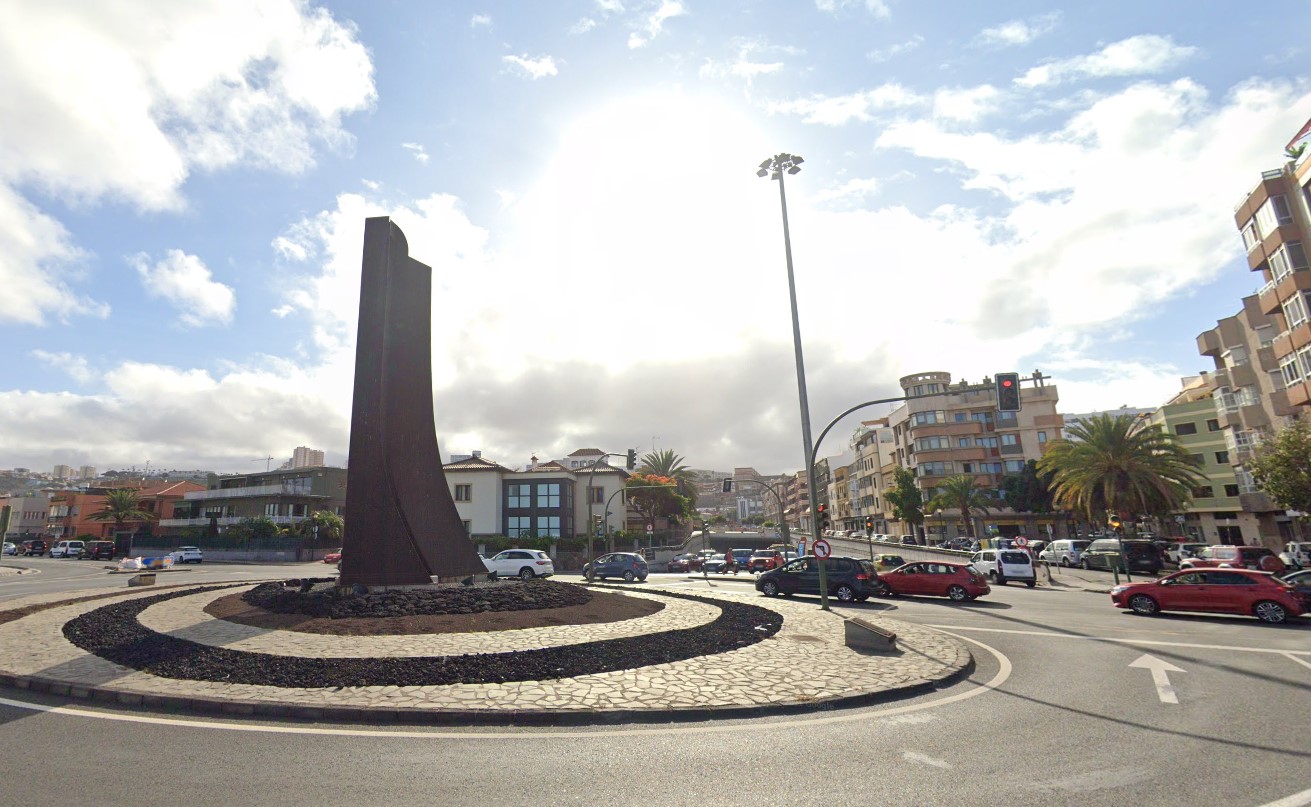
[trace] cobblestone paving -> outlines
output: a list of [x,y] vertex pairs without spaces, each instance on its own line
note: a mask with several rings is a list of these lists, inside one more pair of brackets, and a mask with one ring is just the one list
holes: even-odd
[[[814,601],[768,600],[753,595],[710,594],[725,599],[739,596],[784,615],[783,629],[773,638],[736,651],[677,662],[567,679],[507,683],[411,687],[399,686],[328,689],[297,689],[166,679],[116,665],[74,647],[61,634],[63,623],[87,611],[118,600],[104,599],[56,607],[0,625],[0,681],[80,697],[116,698],[119,702],[244,713],[280,713],[311,718],[351,709],[402,716],[414,713],[533,715],[620,712],[650,713],[809,705],[877,695],[952,677],[968,666],[970,656],[962,643],[937,631],[873,615],[861,617],[898,635],[898,651],[887,654],[863,654],[845,647],[843,618],[820,610]],[[475,634],[403,637],[333,637],[241,627],[224,646],[250,650],[249,642],[271,642],[259,651],[297,655],[314,647],[336,657],[382,652],[392,655],[427,655],[438,647],[489,650],[491,641],[524,642],[523,648],[538,647],[545,636],[574,641],[613,638],[622,624],[634,635],[671,629],[714,618],[717,608],[665,598],[666,608],[657,614],[623,623],[573,626],[565,633],[554,627]],[[210,594],[167,601],[148,610],[151,628],[206,636],[215,643],[224,643],[225,625],[199,611]],[[64,599],[69,595],[45,595],[4,602],[3,610]],[[654,585],[643,593],[621,590],[626,596],[658,596]],[[156,590],[123,592],[124,597],[150,596]]]

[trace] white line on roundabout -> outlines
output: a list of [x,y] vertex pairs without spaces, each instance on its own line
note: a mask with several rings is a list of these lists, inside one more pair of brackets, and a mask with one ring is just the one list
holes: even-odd
[[394,730],[342,729],[296,726],[271,726],[98,712],[69,706],[50,706],[0,697],[0,705],[58,715],[154,725],[257,733],[419,739],[496,739],[578,738],[582,734],[589,737],[674,735],[688,733],[723,733],[828,725],[911,713],[963,701],[996,689],[1010,677],[1013,668],[1009,659],[998,650],[977,640],[947,631],[941,632],[983,648],[996,659],[999,669],[989,681],[958,693],[929,702],[875,711],[860,707],[841,714],[762,723],[755,719],[748,723],[706,726],[701,724],[663,727],[646,727],[589,731],[586,726],[576,726],[566,730],[537,730],[527,726],[513,732],[504,732]]

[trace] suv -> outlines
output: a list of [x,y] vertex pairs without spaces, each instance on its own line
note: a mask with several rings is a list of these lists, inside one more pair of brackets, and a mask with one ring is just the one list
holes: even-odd
[[726,574],[730,567],[730,563],[734,574],[741,570],[750,570],[753,550],[748,548],[735,548],[730,550],[726,553],[726,563],[719,571]]
[[608,577],[619,577],[627,582],[640,581],[646,581],[649,571],[647,562],[642,555],[634,553],[610,553],[600,557],[592,564],[585,564],[583,571],[584,575],[588,574],[590,566],[593,579],[604,580]]
[[51,558],[78,558],[85,545],[83,541],[79,540],[64,540],[56,543],[54,547],[50,549],[49,554]]
[[1161,571],[1163,564],[1160,549],[1150,540],[1105,538],[1093,541],[1084,552],[1078,565],[1085,570],[1097,569],[1108,570],[1117,569],[1122,572],[1126,572],[1125,563],[1120,556],[1121,544],[1128,563],[1128,572],[1137,572],[1155,574]]
[[1009,581],[1023,582],[1030,588],[1036,587],[1036,576],[1032,558],[1025,550],[1017,549],[987,549],[974,553],[970,559],[971,567],[1000,585],[1005,585]]
[[114,541],[104,540],[94,540],[86,542],[78,557],[82,559],[103,560],[112,560],[116,552],[116,546]]
[[751,556],[749,563],[749,569],[753,572],[760,572],[767,571],[782,565],[784,558],[782,551],[774,549],[766,549],[762,550],[756,550]]
[[198,564],[203,562],[203,554],[200,548],[192,546],[183,546],[169,554],[174,563],[180,564],[193,562]]
[[22,542],[22,554],[26,555],[43,556],[48,550],[48,546],[47,542],[41,539],[31,539]]
[[493,557],[483,561],[487,571],[497,577],[518,577],[524,580],[529,580],[535,577],[546,577],[554,575],[554,564],[549,555],[540,549],[506,549]]
[[1184,559],[1180,564],[1181,569],[1204,567],[1218,567],[1241,568],[1279,573],[1286,570],[1286,566],[1273,551],[1266,547],[1254,546],[1214,545],[1206,548],[1194,557]]
[[1050,545],[1041,550],[1039,554],[1039,559],[1048,562],[1054,562],[1063,567],[1071,567],[1079,564],[1082,554],[1092,542],[1085,540],[1062,539],[1053,541]]
[[[831,557],[824,560],[827,588],[829,594],[844,603],[864,601],[884,588],[873,565],[868,560],[845,557]],[[766,596],[801,594],[819,594],[819,559],[810,554],[787,563],[781,567],[762,573],[755,581],[755,588]]]

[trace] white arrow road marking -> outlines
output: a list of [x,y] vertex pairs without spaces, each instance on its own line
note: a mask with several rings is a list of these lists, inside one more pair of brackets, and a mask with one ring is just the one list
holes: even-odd
[[1159,698],[1162,703],[1178,704],[1179,702],[1176,694],[1168,679],[1167,672],[1186,672],[1180,668],[1149,654],[1144,654],[1127,666],[1134,668],[1143,668],[1151,671],[1154,684]]

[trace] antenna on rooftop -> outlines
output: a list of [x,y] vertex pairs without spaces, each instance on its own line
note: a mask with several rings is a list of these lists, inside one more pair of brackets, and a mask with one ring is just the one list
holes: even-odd
[[269,456],[264,458],[258,458],[251,460],[252,462],[265,461],[266,463],[266,472],[270,470],[271,464],[273,457]]

